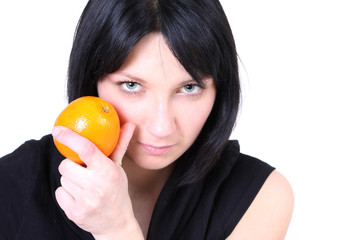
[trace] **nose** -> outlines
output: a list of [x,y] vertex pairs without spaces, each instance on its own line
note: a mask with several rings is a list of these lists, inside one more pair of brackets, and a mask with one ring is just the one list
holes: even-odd
[[174,132],[176,128],[175,118],[173,108],[169,106],[169,104],[165,102],[159,102],[152,104],[152,106],[150,112],[149,110],[150,114],[148,115],[147,124],[147,129],[149,133],[158,138],[163,138],[169,136],[174,133]]

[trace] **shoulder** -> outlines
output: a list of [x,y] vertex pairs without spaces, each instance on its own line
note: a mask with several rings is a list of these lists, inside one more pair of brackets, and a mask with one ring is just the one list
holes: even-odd
[[31,140],[27,141],[11,153],[0,158],[0,191],[8,193],[0,199],[1,205],[8,204],[19,204],[19,207],[26,202],[32,192],[32,188],[39,187],[39,183],[43,183],[44,179],[48,179],[50,166],[54,160],[54,154],[55,154],[51,135],[47,135],[39,140]]
[[227,177],[236,176],[250,179],[250,176],[254,176],[258,177],[258,175],[264,175],[265,180],[268,176],[275,168],[257,158],[244,154],[240,151],[240,147],[238,142],[234,140],[228,141],[228,143],[221,156],[217,166],[214,170],[224,175],[225,173]]
[[[211,219],[212,218],[217,224],[211,227],[215,229],[218,224],[217,230],[221,226],[221,230],[223,234],[223,238],[229,236],[247,211],[275,168],[264,162],[254,157],[241,153],[239,145],[237,141],[230,141],[223,153],[218,163],[211,173],[207,177],[205,187],[211,193],[205,196],[207,200],[210,196],[214,196]],[[204,190],[204,194],[208,193]]]
[[39,140],[29,140],[24,143],[11,153],[0,158],[0,171],[5,174],[11,174],[15,171],[18,176],[22,173],[27,173],[32,171],[32,169],[35,169],[41,165],[43,160],[48,156],[51,150],[52,140],[51,135],[47,135]]
[[11,153],[0,158],[0,187],[2,191],[7,190],[8,188],[9,192],[17,192],[18,194],[22,194],[23,190],[32,185],[36,182],[39,176],[39,173],[43,172],[49,166],[50,162],[49,157],[52,151],[52,139],[50,135],[48,135],[38,140],[31,140],[27,141]]
[[[43,172],[49,169],[51,164],[56,164],[57,160],[62,158],[60,154],[56,149],[51,135],[47,135],[38,140],[29,140],[24,143],[11,153],[0,158],[0,179],[5,181],[7,187],[11,183],[16,186],[19,185],[24,186],[29,184],[34,181],[38,176],[38,174]],[[2,188],[5,187],[4,184],[0,184]]]
[[19,158],[23,156],[30,157],[31,157],[39,152],[39,150],[48,148],[48,146],[50,146],[52,139],[51,135],[47,135],[38,140],[36,140],[32,139],[25,142],[12,152],[4,156],[0,157],[0,164],[3,165],[11,162],[10,161],[10,160],[14,161],[14,160]]
[[[263,185],[275,168],[267,163],[254,157],[241,153],[237,141],[230,141],[221,158],[218,165],[214,170],[214,174],[210,175],[212,179],[219,178],[219,182],[221,182],[221,189],[225,191],[223,194],[224,198],[231,200],[236,204],[236,200],[240,199],[244,201],[246,200],[249,206]],[[245,206],[246,210],[248,206]]]
[[[2,217],[3,223],[0,228],[0,232],[3,234],[13,232],[15,232],[21,221],[28,203],[34,194],[33,189],[39,187],[39,183],[44,182],[38,180],[46,166],[46,158],[50,141],[49,136],[43,138],[40,140],[31,140],[26,142],[11,153],[0,158],[0,191],[4,193],[0,199],[0,214]],[[47,174],[43,173],[43,178],[45,178]]]
[[282,174],[277,171],[273,171],[268,177],[243,217],[239,222],[228,238],[229,239],[262,239],[260,240],[269,239],[284,239],[290,222],[294,206],[294,198],[292,189],[288,181]]

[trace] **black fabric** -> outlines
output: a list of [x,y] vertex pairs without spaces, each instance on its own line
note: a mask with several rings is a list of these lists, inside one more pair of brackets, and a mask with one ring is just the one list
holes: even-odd
[[[147,239],[151,240],[184,239],[188,240],[197,239],[224,239],[229,235],[248,208],[265,181],[274,168],[255,158],[240,153],[239,144],[235,141],[229,141],[228,145],[215,169],[201,181],[181,187],[177,186],[182,164],[178,164],[163,189],[156,204],[151,221]],[[54,146],[51,135],[47,135],[38,141],[32,140],[25,143],[12,153],[0,159],[0,239],[21,239],[49,239],[53,240],[60,239],[93,239],[91,234],[81,229],[68,219],[56,202],[54,193],[56,189],[60,185],[58,167],[63,158]]]

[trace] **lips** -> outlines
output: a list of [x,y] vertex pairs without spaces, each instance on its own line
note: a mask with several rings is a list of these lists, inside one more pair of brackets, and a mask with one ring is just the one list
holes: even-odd
[[146,151],[147,152],[152,155],[160,155],[164,154],[170,150],[174,145],[162,146],[154,146],[141,143],[139,143]]

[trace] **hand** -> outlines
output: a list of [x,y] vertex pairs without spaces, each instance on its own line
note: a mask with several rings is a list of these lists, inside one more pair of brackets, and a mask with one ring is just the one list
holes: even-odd
[[53,136],[61,143],[75,151],[87,166],[86,168],[68,159],[63,160],[59,166],[59,171],[62,176],[60,180],[61,186],[56,190],[55,195],[60,206],[64,211],[67,217],[83,229],[92,233],[96,239],[104,239],[123,236],[129,237],[130,232],[136,233],[137,236],[142,236],[140,228],[134,216],[130,197],[128,191],[128,182],[126,174],[121,166],[121,162],[133,133],[135,127],[132,123],[127,123],[122,126],[119,142],[112,155],[113,161],[105,156],[92,142],[67,128],[63,127],[58,127],[53,130]]

